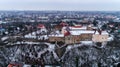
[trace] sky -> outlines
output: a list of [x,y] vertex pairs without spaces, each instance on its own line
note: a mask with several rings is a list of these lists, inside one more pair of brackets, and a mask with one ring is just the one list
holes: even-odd
[[54,10],[69,11],[120,11],[120,0],[0,0],[0,10]]

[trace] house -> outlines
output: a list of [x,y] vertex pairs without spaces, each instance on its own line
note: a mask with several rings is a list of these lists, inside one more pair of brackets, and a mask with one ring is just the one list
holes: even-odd
[[45,28],[44,24],[38,24],[37,28],[40,29],[44,29]]
[[69,44],[80,43],[80,41],[88,41],[99,42],[103,42],[108,41],[108,36],[109,38],[108,34],[109,35],[106,31],[97,30],[99,31],[95,30],[87,30],[87,27],[82,27],[84,26],[80,27],[79,26],[77,27],[72,27],[64,26],[62,29],[61,34],[51,35],[49,37],[49,41],[52,42],[59,41],[57,42],[62,42],[66,44]]
[[55,25],[54,29],[55,27],[55,30],[61,30],[63,26],[59,25]]
[[54,26],[54,29],[56,30],[60,30],[64,27],[69,25],[68,24],[64,22],[62,22],[59,24]]
[[23,64],[18,62],[12,62],[6,67],[23,67]]
[[60,25],[63,26],[68,26],[68,24],[64,22],[61,22]]
[[72,30],[68,27],[70,26],[67,26],[62,28],[61,33],[65,35],[69,35],[71,33],[68,31]]
[[38,31],[42,33],[42,34],[47,33],[47,30],[44,24],[38,24],[37,29],[41,31]]
[[108,41],[109,35],[106,31],[96,31],[93,35],[92,41],[95,42],[104,42]]
[[[71,30],[71,28],[67,26],[62,28],[61,35],[60,34],[53,35],[51,36],[50,34],[49,39],[50,42],[55,42],[55,41],[58,41],[58,42],[64,42],[65,44],[74,44],[74,43],[80,43],[80,41],[92,41],[92,35],[94,34],[94,31],[90,31],[90,30],[85,30],[86,28],[82,28],[78,26],[78,27],[76,27],[73,29],[78,28],[78,29],[75,30]],[[62,36],[61,35],[62,35]]]
[[91,24],[87,26],[87,30],[96,30],[98,28],[92,25],[94,24]]

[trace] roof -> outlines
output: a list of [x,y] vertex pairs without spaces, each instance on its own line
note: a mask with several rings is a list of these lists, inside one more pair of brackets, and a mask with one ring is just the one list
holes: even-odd
[[[101,35],[107,35],[110,34],[106,31],[101,31]],[[99,32],[97,30],[95,34],[99,34]]]
[[15,61],[11,62],[10,62],[8,66],[9,67],[13,66],[17,66],[22,67],[23,65],[23,63],[17,62],[13,62]]
[[75,25],[71,27],[75,28],[80,28],[84,26],[81,25]]
[[64,33],[64,36],[67,36],[71,34],[68,30],[67,32]]
[[86,30],[88,28],[85,26],[81,26],[83,27],[79,26],[73,26],[75,27],[70,27],[71,30]]
[[69,25],[68,24],[64,22],[61,22],[60,25],[65,26]]
[[40,24],[36,27],[39,28],[45,28],[44,24]]
[[71,35],[75,35],[86,34],[94,34],[94,31],[84,30],[86,31],[81,30],[79,31],[70,31]]
[[58,67],[62,67],[58,65],[45,65],[45,67],[54,67],[52,66]]

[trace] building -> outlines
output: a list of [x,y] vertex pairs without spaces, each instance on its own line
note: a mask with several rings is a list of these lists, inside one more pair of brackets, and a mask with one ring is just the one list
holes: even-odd
[[57,42],[55,41],[60,42],[64,42],[64,35],[62,34],[56,35],[58,34],[54,35],[49,35],[49,42]]
[[12,62],[6,67],[23,67],[23,64],[18,62]]
[[40,29],[44,29],[45,28],[44,24],[38,24],[37,28]]
[[108,41],[109,34],[105,31],[103,31],[97,30],[99,31],[93,30],[87,30],[87,27],[76,27],[78,28],[74,27],[69,27],[65,26],[67,27],[63,27],[61,33],[62,34],[58,34],[50,36],[49,39],[50,42],[57,42],[55,41],[60,42],[62,42],[66,44],[69,44],[80,43],[80,41],[87,41],[100,42],[104,42]]
[[86,31],[82,30],[78,30],[80,31],[70,31],[72,36],[76,37],[74,38],[75,42],[74,40],[75,43],[79,41],[79,42],[82,41],[92,41],[92,36],[94,33],[94,31],[84,30]]
[[80,35],[80,41],[92,41],[92,39],[93,33],[84,33]]
[[65,36],[65,44],[69,44],[80,43],[80,36],[78,35],[68,35],[70,36]]
[[109,37],[109,34],[105,31],[100,31],[102,32],[96,31],[94,35],[93,33],[92,41],[95,42],[107,42]]

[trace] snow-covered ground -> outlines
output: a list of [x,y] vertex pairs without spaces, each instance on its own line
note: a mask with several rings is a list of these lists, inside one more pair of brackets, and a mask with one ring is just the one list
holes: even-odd
[[1,40],[4,41],[8,39],[8,36],[4,36],[6,37],[2,37]]
[[45,29],[40,29],[42,30],[38,30],[34,32],[27,34],[23,37],[27,38],[31,38],[41,40],[45,39],[44,40],[48,39],[48,36],[46,35],[38,35],[36,34],[40,34],[44,33],[42,32],[47,33],[47,30]]
[[13,44],[40,44],[40,42],[32,42],[28,41],[22,42],[24,41],[20,42],[19,41]]
[[89,45],[93,45],[93,41],[81,41],[80,40],[81,44]]
[[[44,67],[53,67],[53,66],[47,65]],[[56,67],[61,67],[59,66],[54,66]]]
[[108,41],[113,41],[114,40],[114,36],[113,38],[112,36],[108,38]]
[[24,67],[31,67],[31,65],[26,64],[24,65],[22,66]]

